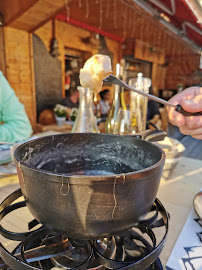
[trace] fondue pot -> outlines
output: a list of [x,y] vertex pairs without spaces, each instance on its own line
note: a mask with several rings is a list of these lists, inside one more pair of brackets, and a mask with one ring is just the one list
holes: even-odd
[[25,143],[19,146],[14,153],[14,158],[18,173],[21,189],[27,205],[30,211],[37,220],[46,227],[62,233],[67,236],[76,239],[96,239],[117,234],[132,227],[143,219],[149,212],[156,197],[165,160],[165,154],[160,148],[149,142],[134,136],[121,136],[117,135],[84,133],[76,134],[62,134],[39,138]]

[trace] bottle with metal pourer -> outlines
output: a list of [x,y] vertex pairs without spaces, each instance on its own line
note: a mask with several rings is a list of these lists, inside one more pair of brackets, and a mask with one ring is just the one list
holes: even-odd
[[[114,132],[114,127],[116,122],[119,109],[126,109],[126,106],[124,100],[124,89],[123,89],[118,85],[114,85],[114,92],[112,106],[108,114],[107,120],[106,123],[106,133],[113,134]],[[121,67],[119,63],[117,63],[116,68],[116,76],[121,79],[122,78],[121,73],[123,72],[123,68],[121,71]]]

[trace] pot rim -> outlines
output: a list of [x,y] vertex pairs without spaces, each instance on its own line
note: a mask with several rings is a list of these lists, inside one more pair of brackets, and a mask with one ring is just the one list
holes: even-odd
[[[119,137],[119,136],[123,137],[123,136],[115,134],[95,133],[63,133],[61,134],[55,134],[37,138],[33,140],[30,140],[24,143],[17,147],[14,153],[14,160],[17,168],[20,168],[22,164],[26,169],[30,169],[40,174],[41,173],[51,176],[64,177],[74,179],[79,179],[77,178],[84,179],[95,180],[96,177],[99,180],[111,179],[124,177],[134,175],[138,176],[140,174],[144,174],[154,169],[158,169],[158,172],[161,168],[161,164],[165,162],[165,154],[163,150],[159,147],[157,145],[153,144],[150,142],[142,140],[143,141],[147,144],[152,144],[153,147],[158,148],[158,149],[161,153],[161,157],[159,161],[153,165],[143,169],[142,170],[134,171],[126,173],[115,174],[105,175],[72,175],[65,173],[57,173],[50,171],[42,169],[37,169],[37,168],[22,161],[20,159],[17,153],[21,147],[34,141],[39,141],[46,138],[59,136],[70,135],[72,136],[76,134],[79,135],[83,134],[87,134],[95,136],[115,136]],[[136,138],[135,134],[134,136],[129,136],[135,138],[133,139],[141,140],[140,138]],[[142,178],[147,178],[147,176],[142,175],[141,179]],[[153,174],[149,174],[150,178]]]

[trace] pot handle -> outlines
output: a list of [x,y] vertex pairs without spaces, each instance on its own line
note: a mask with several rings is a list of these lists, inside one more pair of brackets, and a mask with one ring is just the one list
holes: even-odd
[[164,140],[165,136],[166,138],[167,133],[165,131],[150,129],[148,129],[142,132],[137,134],[138,136],[139,134],[140,138],[146,141],[152,142]]

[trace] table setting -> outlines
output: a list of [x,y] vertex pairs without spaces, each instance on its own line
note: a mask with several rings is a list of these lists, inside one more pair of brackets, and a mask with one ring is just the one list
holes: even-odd
[[[27,223],[31,229],[41,223],[41,228],[20,234],[0,228],[1,233],[6,239],[22,241],[11,254],[7,249],[5,239],[1,248],[1,257],[10,267],[19,270],[25,265],[24,269],[53,269],[55,265],[65,269],[89,269],[97,267],[113,269],[119,268],[148,270],[152,269],[183,270],[191,269],[200,270],[202,266],[201,253],[201,228],[200,207],[201,197],[196,195],[201,188],[201,182],[202,170],[200,161],[182,157],[184,150],[183,146],[178,142],[174,141],[168,146],[169,139],[164,132],[157,129],[146,129],[146,110],[127,110],[121,97],[123,93],[120,88],[119,94],[122,107],[117,108],[116,122],[112,134],[100,134],[98,129],[91,125],[89,130],[83,130],[87,125],[83,108],[92,103],[93,94],[89,95],[89,104],[85,99],[85,88],[81,87],[84,93],[84,97],[79,109],[82,113],[77,119],[71,133],[36,137],[19,145],[12,156],[17,169],[20,188],[9,195],[0,205],[1,213],[1,219],[18,208],[27,207],[29,211],[28,215],[21,211],[20,219],[16,219],[15,223],[25,225],[27,216],[33,216],[33,220]],[[162,174],[164,163],[172,164],[167,177]],[[137,87],[143,92],[145,78],[140,75]],[[145,105],[146,100],[135,95],[135,105]],[[24,200],[18,203],[11,204],[23,195]],[[10,226],[9,219],[3,225]],[[35,247],[35,241],[42,241]],[[84,80],[87,72],[83,69]],[[183,113],[187,113],[180,108],[176,108]],[[158,143],[164,139],[166,144]],[[175,153],[170,156],[164,152]],[[98,54],[94,60],[100,59]],[[164,234],[158,229],[164,229]],[[95,120],[91,111],[91,118]],[[193,209],[193,202],[197,212]],[[143,241],[139,246],[138,241]],[[146,82],[147,91],[149,86]],[[57,245],[57,249],[52,250]]]

